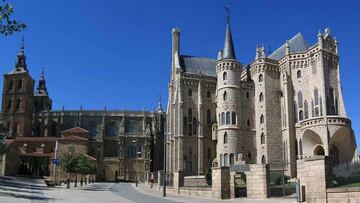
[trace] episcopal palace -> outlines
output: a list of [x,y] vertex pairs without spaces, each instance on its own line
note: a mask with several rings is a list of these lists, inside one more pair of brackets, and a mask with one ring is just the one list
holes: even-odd
[[[207,58],[182,54],[180,47],[180,28],[173,28],[172,33],[171,77],[168,86],[168,100],[166,111],[163,111],[160,101],[157,111],[101,110],[52,110],[52,102],[43,72],[37,84],[31,76],[26,61],[24,46],[19,51],[15,66],[4,74],[2,97],[1,116],[8,132],[7,142],[10,148],[0,164],[2,172],[7,175],[23,174],[51,176],[51,161],[55,156],[55,143],[58,143],[58,156],[70,150],[84,154],[97,165],[96,179],[109,181],[122,180],[134,180],[135,174],[139,173],[141,181],[145,179],[145,174],[163,169],[166,160],[166,170],[171,173],[181,171],[186,176],[205,174],[211,167],[240,165],[245,164],[268,164],[273,169],[284,167],[288,176],[297,177],[297,160],[318,155],[326,155],[338,163],[352,160],[357,148],[354,133],[344,105],[340,77],[338,45],[329,28],[317,34],[317,43],[309,45],[300,32],[271,53],[267,55],[264,47],[257,47],[254,53],[255,57],[250,64],[244,64],[236,59],[241,53],[236,51],[231,32],[229,17],[226,24],[224,48],[216,53],[218,58]],[[164,160],[164,146],[166,147]]]

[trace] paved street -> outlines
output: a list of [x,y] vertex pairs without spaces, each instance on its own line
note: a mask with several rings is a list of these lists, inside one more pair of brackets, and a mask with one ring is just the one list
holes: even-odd
[[180,196],[172,194],[168,194],[168,197],[162,198],[162,194],[160,190],[151,189],[142,185],[136,188],[133,183],[97,183],[75,188],[72,183],[71,189],[66,189],[66,184],[56,188],[48,188],[42,180],[35,180],[22,178],[6,177],[0,177],[0,203],[36,203],[55,202],[78,203],[110,203],[114,202],[129,203],[137,202],[156,203],[197,202],[202,203],[212,203],[223,202],[228,203],[232,202],[253,203],[270,203],[295,202],[295,199],[287,199],[273,198],[265,200],[255,200],[241,199],[223,200],[203,199],[186,196]]

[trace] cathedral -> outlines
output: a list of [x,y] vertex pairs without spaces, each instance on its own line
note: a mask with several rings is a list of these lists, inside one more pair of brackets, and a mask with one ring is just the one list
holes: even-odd
[[351,161],[356,153],[356,144],[354,132],[351,126],[351,122],[346,113],[342,93],[338,49],[338,45],[329,28],[317,34],[317,43],[309,45],[300,32],[267,56],[264,47],[256,47],[255,57],[250,64],[244,64],[237,60],[235,48],[230,27],[230,20],[228,16],[226,26],[224,48],[217,53],[216,59],[181,54],[180,46],[180,29],[175,27],[172,31],[172,53],[171,76],[168,88],[167,120],[166,131],[166,169],[171,172],[181,171],[185,176],[200,175],[206,173],[210,168],[219,166],[223,167],[245,164],[269,164],[270,169],[274,170],[283,168],[288,176],[296,178],[297,170],[297,160],[318,155],[330,156],[331,160],[336,163]]
[[[81,108],[77,110],[52,110],[52,102],[46,84],[44,73],[43,71],[34,91],[35,80],[31,77],[27,66],[25,53],[23,44],[17,56],[15,67],[8,73],[4,74],[1,115],[8,132],[7,142],[10,150],[0,162],[0,174],[11,175],[24,175],[47,176],[51,175],[52,169],[51,161],[56,157],[55,152],[58,158],[71,149],[83,154],[97,165],[96,180],[114,181],[118,180],[133,181],[137,175],[143,181],[146,173],[162,169],[163,163],[163,148],[165,113],[162,109],[160,101],[157,111],[140,111],[118,110],[85,110]],[[58,152],[55,148],[58,141]]]

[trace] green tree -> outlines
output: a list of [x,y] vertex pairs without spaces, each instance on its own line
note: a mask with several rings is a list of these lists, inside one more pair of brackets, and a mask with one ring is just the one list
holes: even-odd
[[[83,180],[84,176],[88,175],[88,174],[92,173],[92,166],[90,162],[85,156],[86,155],[80,154],[78,157],[78,165],[77,169],[79,174],[81,175],[81,181],[80,179],[81,185],[82,186],[83,184]],[[85,182],[86,184],[86,179]]]
[[67,188],[70,188],[70,174],[76,173],[77,171],[78,160],[76,156],[74,156],[74,153],[69,150],[70,151],[64,154],[63,155],[60,162],[62,167],[65,171],[67,174]]
[[0,4],[0,34],[6,36],[14,34],[14,33],[24,31],[22,30],[26,29],[26,25],[20,21],[18,20],[13,20],[11,17],[14,12],[14,9],[12,5],[8,3],[6,3],[6,0],[0,0],[2,1]]

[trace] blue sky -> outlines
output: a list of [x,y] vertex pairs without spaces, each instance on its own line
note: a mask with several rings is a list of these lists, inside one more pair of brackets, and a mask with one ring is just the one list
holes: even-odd
[[[231,8],[233,36],[238,59],[243,63],[249,63],[254,57],[256,44],[264,44],[273,50],[300,31],[311,45],[315,43],[318,30],[330,27],[339,44],[342,86],[348,115],[352,120],[356,133],[360,134],[360,105],[357,105],[360,100],[360,68],[358,64],[360,41],[360,5],[359,1],[313,0],[296,1],[262,0],[243,1],[237,0],[218,1],[200,0],[153,0],[105,1],[85,0],[67,1],[53,0],[19,1],[9,0],[14,4],[16,16],[25,22],[29,27],[25,32],[25,48],[28,66],[34,79],[38,80],[41,70],[44,65],[50,94],[53,100],[53,109],[59,109],[63,106],[67,109],[78,109],[82,105],[84,109],[102,109],[105,105],[109,109],[156,109],[158,94],[163,95],[163,105],[167,102],[167,86],[170,75],[171,51],[171,28],[176,26],[181,29],[181,53],[215,58],[218,50],[222,48],[225,29],[224,4],[229,4]],[[0,37],[0,73],[7,73],[14,67],[16,55],[19,49],[21,35],[17,34],[9,37]]]

